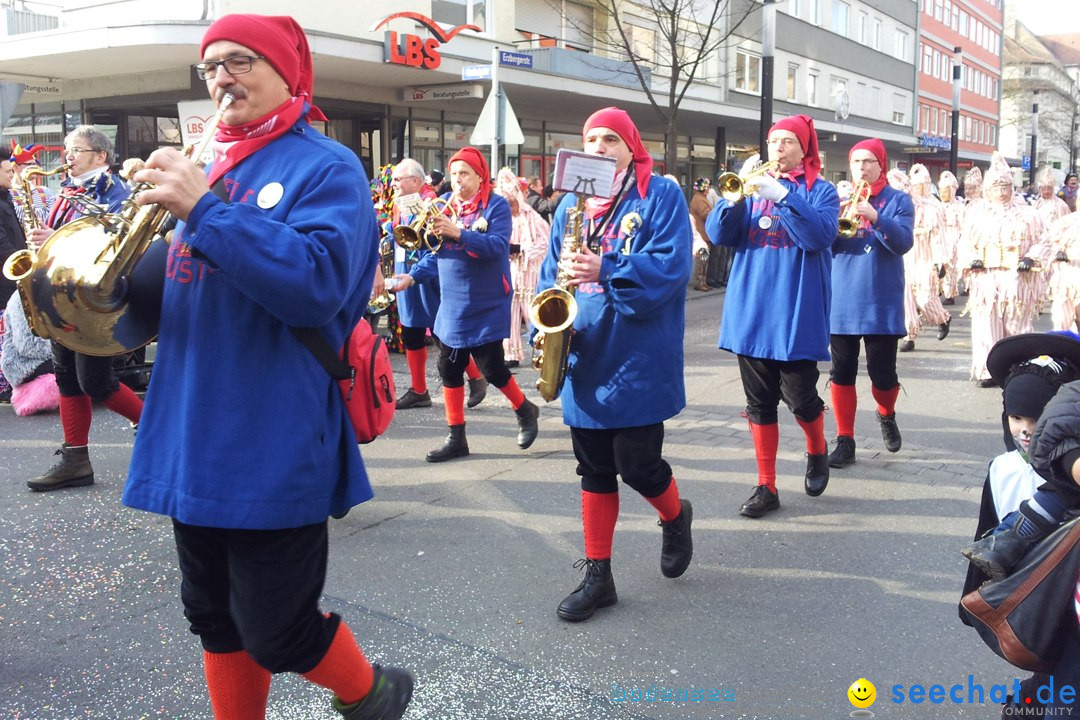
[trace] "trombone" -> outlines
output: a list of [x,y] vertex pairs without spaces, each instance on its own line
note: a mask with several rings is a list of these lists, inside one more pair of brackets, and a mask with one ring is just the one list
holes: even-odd
[[717,182],[718,190],[723,198],[731,203],[735,203],[747,196],[753,194],[752,190],[747,192],[746,182],[750,179],[768,172],[775,172],[780,167],[776,161],[763,162],[757,166],[745,176],[741,176],[733,172],[726,172],[720,175]]
[[431,252],[436,253],[440,250],[443,242],[442,236],[434,234],[432,227],[434,218],[440,215],[444,215],[450,218],[452,222],[457,222],[458,218],[450,201],[442,198],[434,198],[422,203],[415,214],[411,223],[398,225],[393,230],[393,237],[396,244],[407,250],[418,250],[426,246]]
[[866,180],[859,180],[855,185],[851,194],[845,202],[845,206],[839,217],[838,236],[849,240],[856,235],[861,219],[857,212],[857,205],[869,201],[871,193],[871,186]]

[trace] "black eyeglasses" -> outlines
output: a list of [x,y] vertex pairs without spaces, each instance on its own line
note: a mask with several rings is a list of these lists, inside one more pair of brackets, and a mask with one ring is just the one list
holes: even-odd
[[220,61],[209,61],[198,63],[192,66],[200,80],[215,79],[219,65],[230,75],[239,75],[251,72],[253,61],[266,58],[262,56],[252,56],[238,55],[226,58]]

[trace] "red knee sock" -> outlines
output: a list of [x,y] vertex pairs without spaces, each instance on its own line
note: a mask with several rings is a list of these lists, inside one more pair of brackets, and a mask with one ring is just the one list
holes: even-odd
[[133,423],[138,423],[140,418],[143,407],[143,401],[127,386],[121,383],[118,389],[104,401],[104,405],[109,409],[123,416]]
[[837,428],[837,435],[854,438],[854,427],[857,404],[857,394],[855,385],[840,385],[834,382],[830,386],[832,406]]
[[268,694],[271,682],[271,673],[256,663],[246,651],[226,653],[213,653],[204,651],[204,672],[215,720],[265,720]]
[[872,386],[872,394],[878,405],[877,412],[883,416],[894,415],[896,402],[900,389],[898,385],[890,390],[882,390]]
[[444,386],[443,393],[447,423],[450,426],[460,425],[465,423],[464,413],[465,391],[463,386],[453,388]]
[[474,359],[470,355],[469,361],[465,369],[466,377],[471,380],[481,379],[482,375],[477,366]]
[[767,486],[771,492],[776,493],[776,459],[779,437],[778,423],[760,424],[749,422],[751,434],[753,439],[756,459],[758,468],[758,484]]
[[610,559],[614,532],[619,510],[619,492],[603,493],[595,493],[582,490],[582,515],[586,557],[590,559],[599,560]]
[[646,499],[658,512],[661,520],[665,522],[670,522],[676,519],[680,515],[682,510],[681,501],[676,482],[674,477],[672,477],[670,483],[665,491],[658,496]]
[[524,396],[514,377],[511,376],[509,382],[502,387],[498,388],[511,403],[515,410],[521,407],[525,400]]
[[810,422],[806,422],[800,418],[796,417],[797,422],[803,430],[806,438],[806,447],[809,454],[819,455],[827,452],[827,445],[824,434],[824,412],[818,414],[816,419]]
[[416,393],[421,394],[427,392],[426,373],[427,351],[426,346],[416,350],[406,350],[406,356],[410,374],[410,381],[411,387]]
[[70,397],[60,396],[60,413],[64,436],[64,441],[68,446],[79,447],[88,445],[88,438],[92,416],[92,401],[88,395],[80,395]]
[[342,621],[337,630],[330,647],[318,665],[307,673],[303,673],[303,677],[308,680],[333,691],[341,702],[346,705],[358,702],[370,692],[374,681],[374,672],[347,625]]

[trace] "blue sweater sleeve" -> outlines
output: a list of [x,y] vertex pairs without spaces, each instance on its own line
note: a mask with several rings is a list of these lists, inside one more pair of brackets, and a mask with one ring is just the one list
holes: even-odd
[[716,204],[708,216],[706,222],[706,232],[711,243],[730,247],[737,247],[747,237],[751,212],[751,204],[748,200],[733,204],[721,198]]
[[[809,252],[820,252],[829,250],[837,236],[840,204],[836,189],[831,183],[819,178],[808,192],[801,182],[775,205],[779,210],[780,218],[789,237],[800,248]],[[781,181],[786,185],[792,185],[791,181]]]
[[898,191],[895,197],[882,210],[879,214],[878,221],[873,227],[874,240],[886,250],[896,255],[902,255],[910,251],[913,246],[914,209],[912,199],[906,194]]
[[420,284],[438,279],[438,275],[437,254],[430,252],[422,252],[420,258],[417,263],[408,271],[415,283]]
[[[641,226],[632,241],[629,254],[625,254],[619,249],[605,254],[602,259],[600,281],[604,286],[616,312],[629,316],[647,315],[667,304],[673,294],[684,291],[690,275],[692,238],[688,207],[681,191],[675,184],[664,178],[652,177],[645,203],[630,203],[640,208],[643,216]],[[618,222],[632,210],[628,207]],[[624,242],[621,230],[619,245]]]
[[189,214],[184,240],[221,270],[239,290],[288,325],[318,327],[327,324],[352,297],[354,288],[373,277],[377,258],[377,230],[368,185],[359,167],[337,160],[310,176],[301,194],[290,200],[286,221],[276,219],[253,203],[225,203],[208,192]]

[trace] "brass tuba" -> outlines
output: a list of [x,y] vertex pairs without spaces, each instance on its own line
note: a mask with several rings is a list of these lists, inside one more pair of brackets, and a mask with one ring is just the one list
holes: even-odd
[[776,171],[779,167],[777,162],[771,161],[762,163],[757,166],[745,176],[741,176],[733,172],[722,173],[717,180],[718,191],[724,199],[732,203],[736,203],[744,197],[753,193],[747,192],[746,183],[749,179],[767,172]]
[[535,342],[537,352],[533,355],[533,365],[540,373],[536,388],[544,400],[550,402],[557,398],[561,392],[567,374],[569,349],[573,326],[578,310],[574,287],[567,285],[569,278],[561,268],[566,260],[579,252],[583,241],[585,195],[579,195],[576,206],[567,210],[559,262],[560,268],[557,273],[555,285],[536,295],[532,301],[529,310],[530,320],[539,332]]
[[458,219],[450,201],[438,197],[422,203],[415,214],[411,223],[398,225],[393,230],[394,241],[400,246],[407,250],[417,250],[425,246],[432,252],[437,253],[441,247],[443,239],[432,232],[431,225],[435,217],[439,215],[446,215],[455,223]]
[[[38,251],[24,250],[14,253],[3,266],[4,275],[16,282],[33,333],[86,355],[111,356],[123,354],[148,344],[157,334],[167,250],[164,234],[172,215],[158,204],[138,205],[135,201],[138,193],[151,187],[148,183],[137,184],[117,214],[90,202],[81,202],[87,214],[55,230]],[[225,112],[235,98],[227,93],[221,100],[216,117],[207,125],[201,145],[187,156],[197,160],[209,144]]]
[[838,236],[845,239],[851,239],[857,234],[860,218],[856,210],[858,205],[869,200],[871,193],[871,185],[864,180],[860,180],[854,186],[852,193],[845,202],[845,206],[839,217]]

